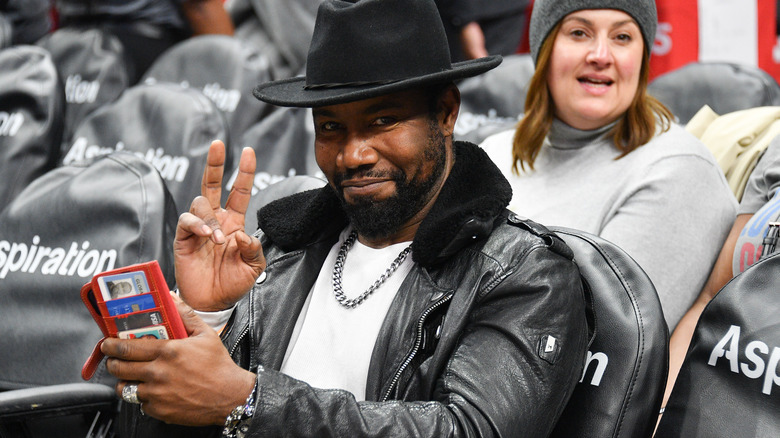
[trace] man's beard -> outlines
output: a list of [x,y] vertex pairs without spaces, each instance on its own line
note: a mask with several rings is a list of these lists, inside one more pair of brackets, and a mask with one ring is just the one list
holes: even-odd
[[[431,163],[432,169],[427,178],[407,181],[407,175],[400,169],[390,172],[352,170],[335,175],[334,180],[337,195],[354,229],[362,236],[372,239],[387,237],[399,231],[403,225],[423,208],[430,199],[434,188],[444,172],[446,161],[446,152],[445,139],[434,120],[429,125],[430,132],[427,145],[423,153],[424,161]],[[350,203],[346,201],[341,186],[341,182],[359,173],[366,177],[387,177],[396,183],[396,193],[388,199],[377,201],[369,197],[361,197]]]

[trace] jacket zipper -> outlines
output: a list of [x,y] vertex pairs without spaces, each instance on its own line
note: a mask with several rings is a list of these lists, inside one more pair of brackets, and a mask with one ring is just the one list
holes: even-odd
[[[230,353],[231,358],[234,357],[235,352],[245,336],[247,335],[253,322],[253,313],[254,305],[253,301],[254,297],[254,285],[249,292],[250,296],[249,315],[248,325],[244,328],[231,348]],[[250,360],[251,363],[251,357]]]
[[452,298],[452,294],[451,294],[441,299],[423,312],[418,322],[415,343],[412,349],[406,357],[396,372],[389,386],[384,395],[380,400],[382,402],[387,401],[391,393],[400,379],[401,375],[409,365],[419,351],[423,338],[424,322],[429,314]]

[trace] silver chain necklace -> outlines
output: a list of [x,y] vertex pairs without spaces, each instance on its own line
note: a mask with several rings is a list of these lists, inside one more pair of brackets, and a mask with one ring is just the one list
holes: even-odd
[[353,299],[348,299],[343,291],[342,276],[345,261],[348,251],[354,244],[357,239],[357,232],[353,230],[341,246],[334,266],[332,282],[334,294],[337,301],[343,306],[349,309],[353,309],[359,305],[380,286],[394,273],[407,257],[411,250],[411,245],[405,248],[396,258],[385,272],[364,292],[359,296]]

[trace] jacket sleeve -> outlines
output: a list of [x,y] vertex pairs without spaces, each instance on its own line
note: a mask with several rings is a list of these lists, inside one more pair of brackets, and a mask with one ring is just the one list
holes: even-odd
[[537,246],[526,253],[517,265],[509,268],[492,267],[475,276],[474,285],[458,286],[458,293],[477,293],[477,301],[459,331],[453,334],[457,339],[444,371],[437,378],[434,394],[429,401],[358,402],[346,391],[317,389],[281,373],[269,370],[259,370],[256,409],[248,435],[252,437],[277,436],[300,436],[407,437],[411,436],[454,437],[479,436],[483,437],[548,436],[580,377],[586,349],[587,337],[585,307],[579,274],[574,264],[543,246]]

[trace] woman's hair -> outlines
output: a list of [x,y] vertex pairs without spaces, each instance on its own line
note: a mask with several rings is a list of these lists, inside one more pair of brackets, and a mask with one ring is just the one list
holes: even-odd
[[[513,173],[519,173],[518,164],[520,169],[533,169],[534,163],[552,124],[554,113],[554,105],[547,82],[549,63],[555,39],[562,24],[560,21],[550,32],[540,48],[536,63],[537,68],[529,83],[525,106],[526,111],[522,120],[518,123],[513,140]],[[616,159],[621,158],[651,140],[656,133],[656,125],[660,124],[662,131],[668,130],[674,117],[670,110],[646,92],[649,79],[649,48],[645,46],[637,91],[629,107],[611,131],[615,146],[621,153]]]

